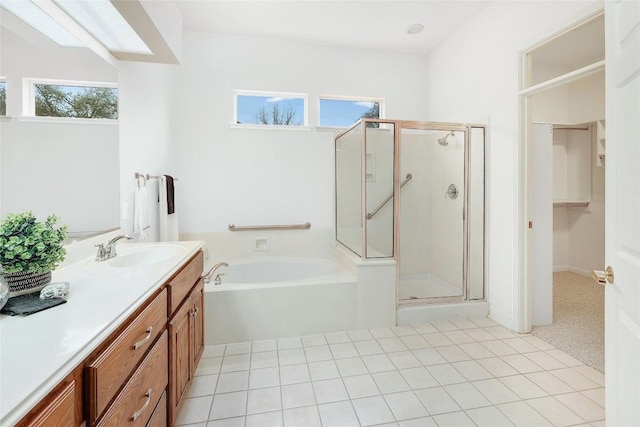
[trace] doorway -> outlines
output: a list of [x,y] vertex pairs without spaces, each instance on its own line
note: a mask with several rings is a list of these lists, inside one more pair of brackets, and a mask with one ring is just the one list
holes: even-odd
[[600,371],[604,371],[604,293],[599,286],[589,279],[589,272],[604,265],[604,170],[606,166],[604,55],[604,14],[600,11],[559,34],[537,45],[523,54],[523,98],[525,109],[527,160],[529,229],[526,238],[530,256],[525,261],[531,299],[529,323],[534,334]]

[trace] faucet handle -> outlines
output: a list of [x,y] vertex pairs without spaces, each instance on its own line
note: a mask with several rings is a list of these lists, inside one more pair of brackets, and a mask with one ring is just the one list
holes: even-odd
[[95,247],[97,247],[96,261],[103,261],[106,257],[106,250],[104,244],[100,243],[101,244],[96,244]]

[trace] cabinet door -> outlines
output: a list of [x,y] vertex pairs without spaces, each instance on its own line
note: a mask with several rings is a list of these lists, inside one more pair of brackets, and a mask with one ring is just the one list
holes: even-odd
[[193,327],[192,342],[191,351],[192,349],[191,370],[191,377],[193,377],[198,364],[198,362],[204,350],[204,323],[203,282],[201,279],[195,287],[191,295],[191,303],[193,307],[192,316]]
[[38,410],[30,420],[25,422],[23,421],[17,425],[21,427],[64,427],[66,426],[71,427],[75,425],[75,381],[72,381],[60,390],[46,397],[44,401],[50,400],[43,408]]
[[189,384],[191,369],[191,333],[192,319],[191,321],[192,306],[188,298],[178,310],[168,326],[170,340],[169,347],[169,415],[170,425],[175,425],[178,411],[184,397]]

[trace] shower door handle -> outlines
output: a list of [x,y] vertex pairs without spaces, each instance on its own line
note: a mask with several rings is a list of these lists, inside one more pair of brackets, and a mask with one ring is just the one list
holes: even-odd
[[458,196],[459,192],[457,186],[454,184],[450,184],[447,189],[446,193],[445,194],[445,198],[449,198],[453,200],[455,200]]

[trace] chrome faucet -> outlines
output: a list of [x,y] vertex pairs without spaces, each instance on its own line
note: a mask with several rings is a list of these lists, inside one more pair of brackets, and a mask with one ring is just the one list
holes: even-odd
[[[203,277],[205,283],[209,283],[211,280],[211,278],[217,269],[221,267],[228,267],[228,263],[224,262],[221,262],[216,264],[210,269],[208,273],[202,276],[202,279]],[[214,283],[216,285],[220,285],[221,283],[221,275],[223,275],[223,273],[221,273],[215,276]]]
[[105,244],[100,244],[94,245],[98,248],[95,260],[99,262],[109,260],[117,255],[116,250],[116,244],[119,240],[124,239],[131,240],[134,238],[128,235],[124,234],[115,237]]

